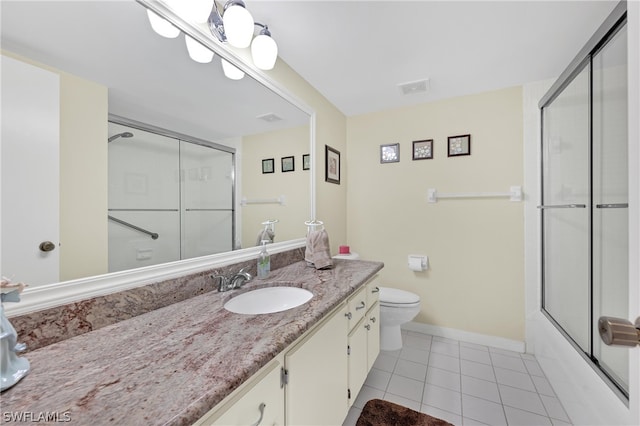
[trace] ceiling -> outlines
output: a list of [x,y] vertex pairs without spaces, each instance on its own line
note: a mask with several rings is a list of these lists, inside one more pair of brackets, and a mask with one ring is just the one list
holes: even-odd
[[[223,74],[219,57],[208,64],[199,64],[189,59],[183,35],[173,39],[162,38],[151,29],[145,8],[133,0],[115,0],[33,1],[0,0],[2,49],[99,84],[108,88],[109,113],[140,122],[209,141],[223,142],[225,139],[303,125],[309,122],[308,115],[249,77],[236,81],[229,80]],[[283,120],[267,121],[258,118],[273,113]]]
[[[502,88],[558,76],[615,6],[615,1],[370,1],[244,0],[257,22],[267,23],[278,44],[280,57],[346,115],[350,116]],[[306,117],[290,105],[275,106],[274,96],[256,89],[257,83],[248,78],[233,83],[222,76],[219,59],[205,65],[195,63],[188,58],[182,37],[170,40],[157,36],[150,28],[143,8],[132,0],[106,1],[1,1],[2,29],[2,47],[108,86],[111,112],[151,124],[152,118],[159,119],[163,126],[211,140],[240,134],[234,127],[252,121],[243,134],[258,133],[271,128],[305,122]],[[426,92],[403,95],[397,84],[429,78],[429,88]],[[268,123],[254,119],[270,112],[286,118],[284,123]],[[240,111],[249,118],[239,120]]]
[[[341,1],[289,1],[245,0],[256,21],[266,23],[279,47],[279,56],[344,113],[349,116],[519,85],[529,82],[558,77],[616,5],[616,1],[369,1],[363,0]],[[403,95],[397,84],[429,79],[428,92]]]

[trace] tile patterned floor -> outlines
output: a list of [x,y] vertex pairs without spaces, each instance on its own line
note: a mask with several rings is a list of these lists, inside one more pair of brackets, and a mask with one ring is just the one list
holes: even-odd
[[403,330],[403,350],[391,352],[381,351],[366,381],[345,421],[343,426],[354,426],[364,405],[369,399],[380,398],[444,419],[456,425],[571,425],[570,420],[534,356]]

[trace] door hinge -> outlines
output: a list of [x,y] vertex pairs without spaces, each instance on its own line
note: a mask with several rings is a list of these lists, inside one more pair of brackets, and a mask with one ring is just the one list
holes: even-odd
[[288,384],[288,380],[289,376],[288,375],[288,370],[283,367],[281,367],[281,380],[280,387],[283,388],[284,388],[284,386]]
[[349,344],[347,347],[347,355],[350,355],[351,351],[350,346]]

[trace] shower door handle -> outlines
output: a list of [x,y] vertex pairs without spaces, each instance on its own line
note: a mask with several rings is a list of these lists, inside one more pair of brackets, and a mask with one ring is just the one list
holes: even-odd
[[613,203],[609,204],[598,204],[597,203],[596,208],[602,209],[617,208],[628,208],[628,203]]
[[586,204],[565,204],[561,205],[540,205],[536,207],[539,209],[555,209],[576,208],[586,208]]
[[610,317],[600,317],[598,321],[598,329],[601,337],[605,344],[610,345],[635,347],[636,345],[640,345],[640,317],[637,318],[634,324],[625,319]]

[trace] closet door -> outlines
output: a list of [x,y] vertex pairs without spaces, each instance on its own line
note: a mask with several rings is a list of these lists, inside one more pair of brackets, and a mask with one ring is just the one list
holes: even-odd
[[[593,210],[593,306],[595,323],[601,315],[629,319],[628,284],[628,158],[627,69],[627,34],[625,26],[592,58],[593,88]],[[629,373],[629,348],[607,346],[599,339],[597,324],[594,324],[594,356],[599,362],[601,368],[621,387],[628,393]]]
[[590,213],[590,169],[589,68],[586,64],[582,70],[548,106],[543,109],[542,185],[543,291],[543,309],[583,351],[590,352]]

